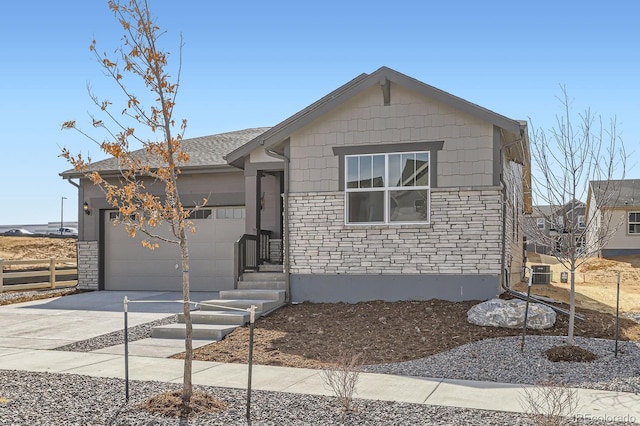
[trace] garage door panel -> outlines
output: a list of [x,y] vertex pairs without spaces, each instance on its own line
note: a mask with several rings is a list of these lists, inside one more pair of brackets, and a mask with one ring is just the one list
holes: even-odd
[[159,261],[155,262],[152,260],[146,259],[148,260],[126,260],[117,262],[118,270],[112,270],[112,272],[122,275],[141,277],[139,276],[154,276],[156,277],[168,275],[175,276],[181,276],[180,271],[175,269],[176,262]]
[[233,261],[234,255],[233,243],[228,243],[226,244],[216,244],[214,248],[215,259],[220,259]]
[[[131,239],[122,226],[114,228],[106,218],[104,258],[105,290],[139,290],[180,291],[182,287],[181,267],[175,268],[181,261],[180,248],[174,244],[159,242],[160,247],[151,251],[140,244],[144,237],[139,235]],[[244,233],[245,219],[217,219],[214,213],[207,219],[195,219],[196,234],[188,234],[190,262],[190,288],[194,291],[214,291],[233,288],[233,243]],[[157,227],[156,231],[163,232],[162,227]],[[165,228],[164,233],[168,234]]]
[[226,224],[219,229],[216,229],[216,241],[233,242],[239,239],[242,234],[237,234],[236,230],[240,227],[244,228],[244,219],[223,219],[218,221]]
[[211,259],[214,248],[214,244],[212,243],[193,242],[189,242],[189,253],[190,259]]

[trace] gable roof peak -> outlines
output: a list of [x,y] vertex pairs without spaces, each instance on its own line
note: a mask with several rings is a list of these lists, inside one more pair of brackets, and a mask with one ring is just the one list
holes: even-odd
[[268,131],[228,154],[227,159],[228,163],[238,167],[243,167],[243,158],[260,145],[270,148],[286,140],[292,133],[364,91],[377,84],[384,84],[387,80],[439,102],[443,103],[505,130],[520,137],[525,128],[527,123],[511,119],[422,82],[383,65],[371,74],[361,74],[275,126]]

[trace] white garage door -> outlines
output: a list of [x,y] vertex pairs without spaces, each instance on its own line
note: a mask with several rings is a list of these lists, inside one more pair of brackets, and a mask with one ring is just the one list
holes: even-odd
[[[130,237],[122,226],[112,226],[112,220],[118,213],[114,211],[105,213],[104,285],[106,290],[182,291],[181,257],[179,245],[159,242],[160,247],[154,250],[150,250],[141,246],[142,236]],[[196,217],[192,220],[196,229],[195,234],[188,233],[190,264],[190,290],[195,291],[216,291],[234,288],[233,277],[233,243],[245,232],[244,207],[222,207],[203,209],[195,213]]]

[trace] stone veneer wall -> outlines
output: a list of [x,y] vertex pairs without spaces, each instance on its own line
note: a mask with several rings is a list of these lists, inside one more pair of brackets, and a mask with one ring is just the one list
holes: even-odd
[[78,261],[78,288],[83,289],[98,290],[99,286],[99,279],[98,264],[99,256],[98,241],[80,241],[77,243]]
[[292,274],[335,274],[384,275],[415,274],[487,275],[500,275],[501,213],[501,190],[497,187],[473,188],[457,188],[431,189],[431,225],[344,225],[344,192],[325,192],[291,193],[289,197],[291,252],[290,269]]

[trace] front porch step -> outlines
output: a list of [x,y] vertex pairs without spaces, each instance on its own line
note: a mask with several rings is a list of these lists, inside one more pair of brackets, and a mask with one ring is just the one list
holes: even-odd
[[238,289],[273,289],[286,290],[286,285],[285,281],[238,281],[237,286]]
[[210,307],[205,305],[201,305],[201,311],[212,310],[220,310],[224,307],[242,309],[247,309],[251,307],[251,305],[256,305],[257,314],[270,311],[284,304],[285,303],[278,300],[250,299],[215,299],[203,302],[218,305],[215,307]]
[[242,276],[241,281],[285,281],[285,274],[282,272],[245,272]]
[[[213,340],[217,341],[222,339],[226,335],[238,327],[234,325],[199,324],[193,324],[192,329],[192,338],[199,340]],[[186,331],[185,324],[178,323],[154,327],[152,329],[152,338],[177,339],[182,339],[186,338]]]
[[[192,311],[191,316],[193,328],[193,339],[215,341],[220,340],[236,328],[245,325],[249,320],[249,312],[236,311],[231,308],[248,310],[252,305],[256,305],[256,319],[286,304],[286,286],[285,275],[282,271],[282,265],[262,265],[258,271],[244,273],[235,290],[224,290],[219,292],[220,298],[201,302],[199,311]],[[171,324],[152,328],[152,338],[159,339],[184,339],[186,334],[184,322],[184,314],[180,313],[178,317],[179,324]]]
[[[237,311],[201,311],[203,310],[191,312],[192,324],[207,324],[228,325],[241,326],[248,322],[250,317],[249,313],[245,313]],[[178,315],[178,323],[185,323],[184,314],[182,313]]]
[[276,300],[280,302],[285,302],[285,290],[275,289],[267,289],[245,288],[246,289],[226,290],[220,291],[219,295],[221,299],[241,299],[272,300]]
[[263,264],[259,266],[259,272],[272,272],[283,273],[283,265],[281,264]]

